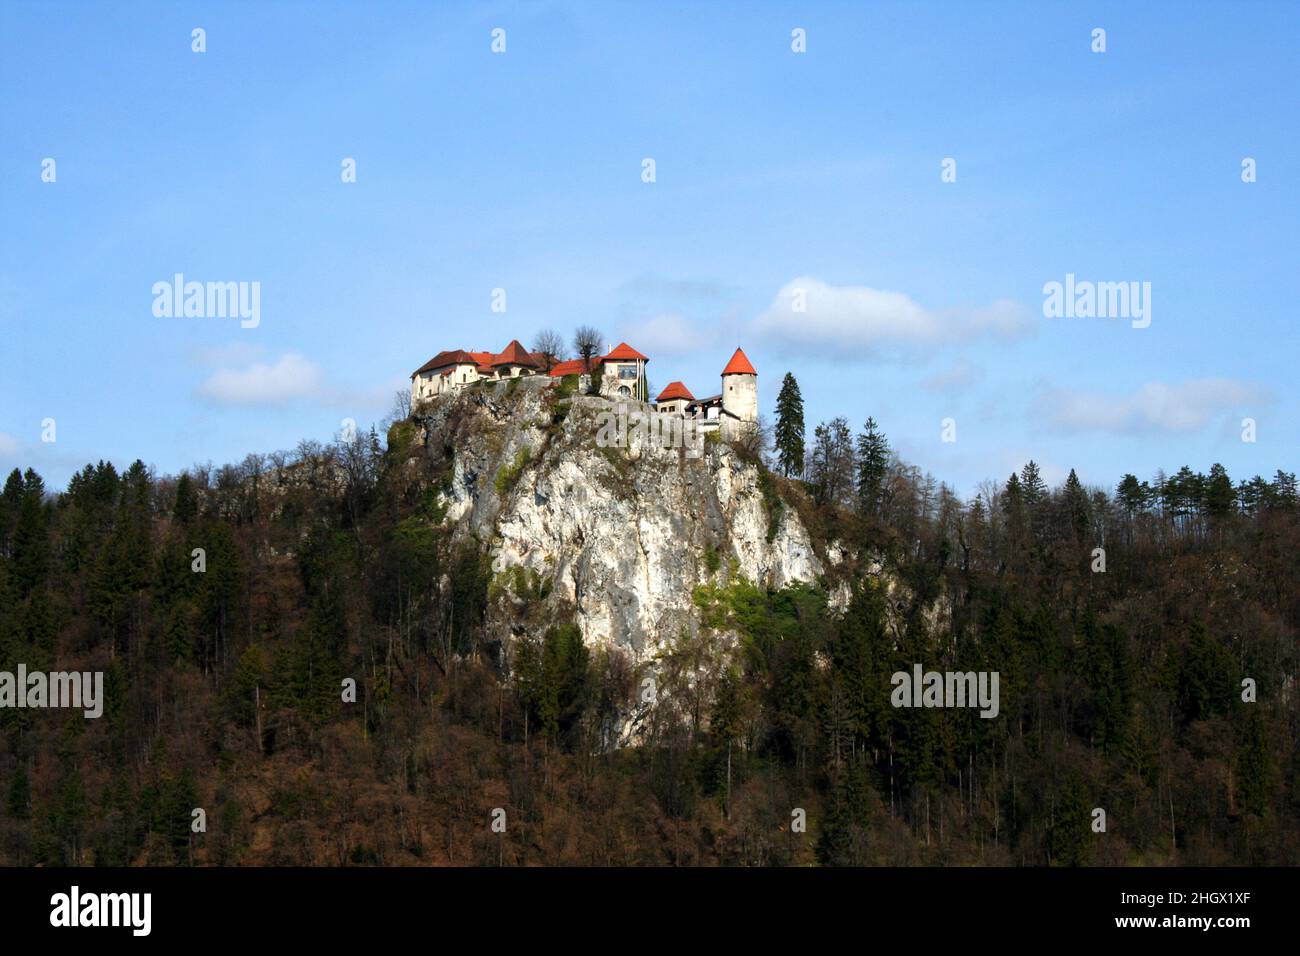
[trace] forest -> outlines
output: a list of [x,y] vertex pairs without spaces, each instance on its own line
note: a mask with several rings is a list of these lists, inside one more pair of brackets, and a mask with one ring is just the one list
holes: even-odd
[[[772,426],[750,450],[776,503],[799,514],[819,551],[843,549],[832,580],[771,591],[737,573],[696,590],[701,633],[667,641],[652,670],[662,698],[636,746],[611,746],[609,731],[648,672],[616,652],[585,645],[573,621],[551,621],[520,638],[507,668],[480,628],[494,585],[484,549],[453,538],[438,496],[446,465],[425,453],[405,408],[385,427],[335,441],[162,476],[143,464],[89,463],[59,492],[32,469],[12,471],[0,494],[0,669],[103,671],[106,702],[99,720],[68,712],[0,708],[0,863],[7,865],[726,865],[1294,865],[1300,861],[1300,759],[1296,683],[1300,595],[1300,511],[1295,474],[1232,479],[1224,469],[1118,476],[1112,488],[1087,487],[1074,475],[1050,489],[1033,462],[968,499],[899,459],[873,419],[857,435],[845,418],[817,424],[807,445],[797,381],[787,374]],[[891,708],[889,675],[919,662],[937,670],[998,671],[1002,696],[997,720],[969,710]],[[841,581],[851,589],[847,610],[835,610],[829,593]],[[879,584],[883,573],[903,584],[897,601]],[[1106,810],[1106,832],[1093,829],[1095,808]],[[505,809],[503,833],[491,827],[493,809]],[[339,692],[346,678],[357,683],[353,702]]]

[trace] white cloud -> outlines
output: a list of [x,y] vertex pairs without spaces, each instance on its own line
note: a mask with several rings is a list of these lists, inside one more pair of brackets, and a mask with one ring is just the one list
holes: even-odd
[[[928,310],[901,292],[879,290],[864,286],[833,286],[806,275],[790,281],[778,291],[770,307],[754,322],[757,333],[782,340],[793,348],[833,349],[836,356],[848,357],[851,349],[872,349],[885,346],[933,346],[980,337],[1004,339],[1021,337],[1033,329],[1032,316],[1021,305],[1004,299],[978,309]],[[801,299],[804,309],[796,312]]]
[[321,396],[323,375],[319,366],[299,354],[287,353],[279,358],[274,364],[254,363],[242,369],[218,369],[198,387],[198,394],[217,402],[229,404],[278,404],[298,399],[315,399]]
[[957,391],[971,386],[982,378],[982,371],[968,361],[959,360],[948,370],[934,374],[921,382],[922,387],[930,391],[939,392]]
[[1069,390],[1051,390],[1045,393],[1040,405],[1047,409],[1052,425],[1069,430],[1092,430],[1122,433],[1163,432],[1193,432],[1201,429],[1212,420],[1243,404],[1272,401],[1267,391],[1253,384],[1225,378],[1206,378],[1177,384],[1147,383],[1130,395],[1109,395],[1093,391]]
[[9,462],[17,459],[21,448],[19,441],[14,437],[6,433],[0,432],[0,462]]
[[620,337],[642,351],[652,356],[656,354],[684,354],[696,352],[716,338],[716,331],[711,323],[692,323],[679,313],[667,312],[639,322],[624,325]]

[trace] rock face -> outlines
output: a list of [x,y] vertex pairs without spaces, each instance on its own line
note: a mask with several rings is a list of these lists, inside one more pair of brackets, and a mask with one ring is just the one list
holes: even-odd
[[691,594],[697,585],[739,576],[777,588],[793,582],[816,582],[824,570],[796,513],[765,494],[762,468],[725,442],[704,439],[693,448],[669,447],[632,425],[621,444],[597,439],[619,409],[615,402],[599,397],[567,396],[540,380],[474,387],[438,400],[417,419],[428,452],[449,462],[449,479],[441,496],[455,534],[475,538],[487,548],[500,583],[488,612],[489,634],[503,641],[522,631],[516,603],[508,595],[510,581],[534,581],[554,619],[577,622],[588,645],[619,648],[637,661],[652,657],[665,642],[696,633],[700,625]]

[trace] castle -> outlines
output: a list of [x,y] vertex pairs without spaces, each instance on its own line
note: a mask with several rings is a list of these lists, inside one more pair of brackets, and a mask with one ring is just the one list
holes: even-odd
[[623,342],[602,356],[562,361],[542,352],[530,352],[514,339],[499,353],[459,350],[441,351],[411,374],[411,396],[412,406],[484,381],[500,381],[527,376],[547,376],[554,385],[573,375],[580,391],[589,391],[595,382],[600,395],[614,399],[648,402],[658,413],[692,420],[701,431],[721,430],[724,438],[732,439],[758,424],[757,372],[739,347],[721,372],[721,391],[716,395],[697,399],[681,381],[671,382],[649,403],[645,369],[650,358]]

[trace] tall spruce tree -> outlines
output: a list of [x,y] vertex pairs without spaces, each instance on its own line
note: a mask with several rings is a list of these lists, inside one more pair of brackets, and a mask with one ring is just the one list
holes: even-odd
[[876,515],[880,509],[889,457],[889,447],[887,439],[879,430],[873,418],[869,417],[865,424],[865,429],[857,438],[857,488],[859,509],[863,514]]
[[778,465],[783,475],[787,477],[802,475],[804,470],[805,439],[805,427],[802,397],[797,381],[788,371],[784,376],[781,389],[777,399],[777,421],[775,429],[775,442],[778,454]]
[[1090,523],[1090,513],[1088,497],[1073,467],[1066,480],[1064,492],[1064,502],[1071,530],[1076,541],[1083,541],[1088,531]]

